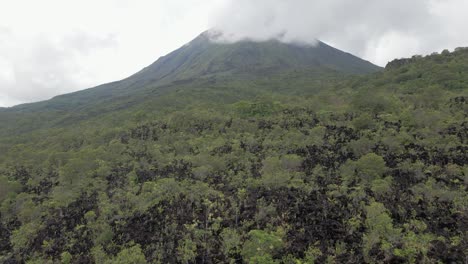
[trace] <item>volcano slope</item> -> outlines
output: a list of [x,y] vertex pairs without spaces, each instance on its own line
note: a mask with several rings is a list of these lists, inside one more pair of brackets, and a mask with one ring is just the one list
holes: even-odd
[[[282,67],[277,60],[270,63],[275,67],[246,66],[246,71],[223,60],[202,65],[207,59],[198,54],[197,68],[182,67],[162,73],[150,67],[123,81],[39,103],[1,110],[0,173],[0,260],[8,263],[257,263],[465,263],[467,243],[467,187],[468,179],[467,152],[468,49],[458,49],[454,52],[392,61],[384,70],[360,76],[340,68],[294,63],[297,67]],[[182,56],[181,63],[190,60],[181,52],[169,56]],[[162,57],[160,64],[178,63]],[[137,77],[153,75],[154,80]]]

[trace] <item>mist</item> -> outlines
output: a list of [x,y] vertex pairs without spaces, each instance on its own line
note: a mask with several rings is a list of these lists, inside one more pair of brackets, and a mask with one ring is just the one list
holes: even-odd
[[233,42],[245,39],[260,41],[275,39],[285,42],[294,42],[314,44],[318,40],[322,41],[371,61],[381,66],[385,66],[387,62],[395,58],[410,56],[417,54],[427,54],[447,48],[452,49],[458,46],[468,45],[468,38],[466,34],[453,34],[453,32],[463,32],[462,27],[468,23],[465,13],[468,8],[468,1],[458,0],[441,1],[437,0],[383,0],[379,1],[367,0],[357,0],[353,1],[343,0],[237,0],[227,2],[212,20],[214,30],[223,32],[222,37],[218,37],[218,41]]

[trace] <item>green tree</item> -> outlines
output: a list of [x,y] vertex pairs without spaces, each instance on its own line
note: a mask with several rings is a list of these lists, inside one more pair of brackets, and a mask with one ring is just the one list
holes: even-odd
[[190,261],[194,261],[197,255],[197,246],[195,242],[188,236],[186,236],[183,240],[179,242],[179,244],[177,248],[177,253],[178,253],[177,257],[180,262],[187,264],[192,262]]
[[370,254],[371,251],[375,246],[380,245],[379,250],[382,250],[387,256],[392,254],[392,250],[394,246],[401,238],[401,229],[394,228],[392,220],[387,210],[383,204],[377,202],[373,202],[368,206],[366,206],[366,219],[365,223],[366,227],[366,232],[363,237],[364,248],[364,255],[367,261],[371,261],[372,257]]
[[146,264],[147,262],[145,256],[142,251],[141,247],[138,243],[136,245],[126,248],[119,252],[116,257],[111,260],[107,261],[108,264]]
[[61,254],[61,260],[62,264],[70,264],[72,260],[72,255],[67,251],[66,251]]
[[281,236],[276,232],[269,232],[261,230],[251,230],[248,235],[248,240],[244,244],[242,248],[242,255],[243,259],[250,263],[260,263],[256,261],[262,261],[261,263],[272,263],[272,256],[276,253],[283,247],[284,243]]
[[223,244],[223,251],[225,255],[229,257],[229,256],[234,255],[240,251],[241,237],[238,231],[235,230],[230,228],[226,228],[221,232],[221,236]]
[[11,195],[17,193],[21,190],[21,184],[15,181],[11,181],[5,176],[0,175],[0,205],[2,201]]
[[370,153],[360,158],[360,159],[355,162],[355,167],[357,172],[357,176],[363,181],[369,183],[376,179],[382,178],[387,169],[384,159],[380,156],[374,153]]

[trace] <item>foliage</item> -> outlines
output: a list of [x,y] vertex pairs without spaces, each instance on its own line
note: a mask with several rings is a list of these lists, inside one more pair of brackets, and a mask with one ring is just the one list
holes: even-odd
[[[0,145],[0,261],[7,263],[366,263],[466,263],[466,241],[468,168],[467,123],[468,50],[459,49],[455,52],[391,62],[383,72],[356,77],[323,74],[321,79],[306,69],[284,72],[256,79],[243,79],[236,75],[225,75],[172,84],[164,88],[147,86],[136,92],[134,97],[89,103],[86,107],[78,107],[87,94],[76,94],[39,104],[0,111],[2,123]],[[98,88],[96,92],[106,99],[106,93]],[[66,101],[76,109],[65,110]]]

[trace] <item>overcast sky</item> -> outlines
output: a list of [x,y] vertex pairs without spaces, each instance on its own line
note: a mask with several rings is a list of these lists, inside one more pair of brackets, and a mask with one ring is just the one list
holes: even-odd
[[91,87],[99,84],[124,78],[150,64],[159,57],[183,45],[207,29],[213,28],[224,31],[227,42],[247,38],[260,41],[278,36],[285,42],[310,42],[319,39],[382,66],[392,59],[420,54],[427,54],[447,48],[451,50],[459,46],[468,46],[468,0],[266,0],[44,0],[0,0],[0,107],[48,99],[56,95]]

